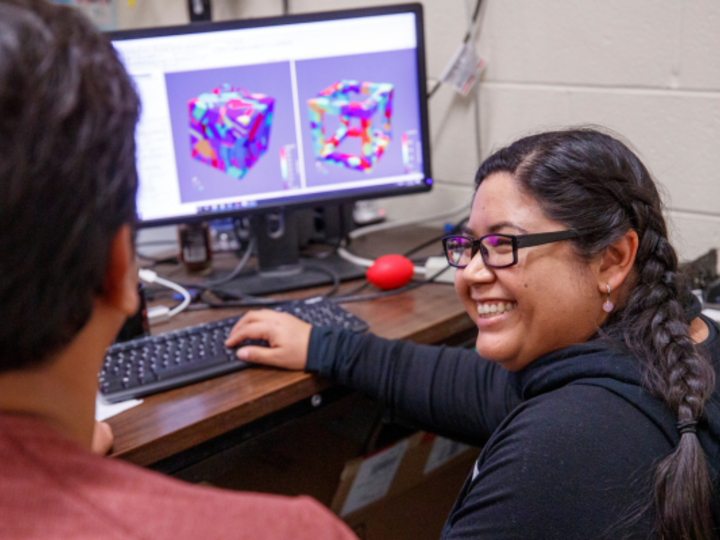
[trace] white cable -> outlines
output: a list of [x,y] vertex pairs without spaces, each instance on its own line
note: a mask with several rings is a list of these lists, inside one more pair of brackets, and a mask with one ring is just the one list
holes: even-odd
[[363,267],[370,267],[375,261],[371,259],[363,258],[352,253],[348,251],[343,247],[339,247],[337,250],[337,254],[342,258],[356,265]]
[[[445,212],[420,218],[414,218],[379,224],[354,230],[348,235],[352,239],[356,239],[367,234],[422,222],[426,222],[455,216],[468,210],[469,204],[464,202],[464,204]],[[374,264],[374,260],[361,257],[350,252],[341,246],[337,251],[340,257],[354,264],[367,268]],[[428,274],[425,267],[415,266],[414,269],[415,274],[424,275]]]
[[403,220],[388,222],[361,228],[353,231],[349,234],[350,239],[356,239],[371,233],[403,226],[424,222],[428,222],[450,217],[454,217],[468,210],[470,205],[465,203],[460,206],[441,213],[429,216],[417,218],[412,218]]
[[140,269],[138,273],[140,279],[148,283],[157,283],[165,287],[176,291],[183,296],[183,300],[181,304],[169,311],[168,317],[172,317],[187,308],[191,301],[191,297],[188,291],[181,286],[173,282],[158,276],[154,271],[147,269]]
[[[375,262],[375,260],[364,258],[356,255],[348,251],[343,247],[337,248],[337,254],[342,258],[352,263],[362,267],[368,267],[372,266]],[[426,267],[414,266],[414,273],[416,274],[425,275],[427,272],[425,268]]]
[[157,283],[166,287],[174,290],[178,292],[183,296],[183,300],[181,304],[169,311],[169,317],[172,317],[187,308],[191,301],[191,297],[188,291],[179,285],[173,282],[166,280],[163,278],[158,277],[156,280]]

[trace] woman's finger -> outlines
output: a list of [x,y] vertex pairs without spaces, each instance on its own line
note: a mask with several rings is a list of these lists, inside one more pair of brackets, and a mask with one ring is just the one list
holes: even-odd
[[270,339],[273,329],[272,325],[265,321],[254,321],[247,324],[234,326],[224,344],[228,347],[232,347],[236,346],[243,341],[247,339],[264,339],[270,342]]

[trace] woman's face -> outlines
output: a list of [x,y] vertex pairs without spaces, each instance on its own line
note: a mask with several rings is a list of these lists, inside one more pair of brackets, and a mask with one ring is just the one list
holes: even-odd
[[[468,313],[478,326],[477,351],[484,358],[497,362],[511,371],[519,370],[543,354],[585,341],[594,334],[605,315],[601,308],[602,298],[598,291],[597,265],[586,264],[577,257],[567,240],[554,243],[519,249],[517,265],[498,269],[486,267],[479,252],[465,269],[456,269],[455,282],[456,290]],[[546,218],[535,200],[521,191],[510,173],[491,174],[480,185],[475,196],[466,234],[476,238],[491,233],[501,233],[513,235],[532,234],[567,230],[566,226]]]

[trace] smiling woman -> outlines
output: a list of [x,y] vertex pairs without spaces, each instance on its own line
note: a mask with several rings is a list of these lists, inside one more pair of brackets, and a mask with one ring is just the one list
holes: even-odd
[[[543,354],[571,345],[584,342],[597,331],[606,314],[599,307],[602,301],[593,280],[607,283],[608,275],[597,276],[601,260],[581,265],[569,239],[582,236],[575,230],[568,231],[565,224],[547,218],[537,200],[523,190],[511,173],[500,170],[487,175],[481,182],[476,192],[467,232],[472,235],[483,234],[485,239],[479,250],[483,257],[470,257],[456,274],[455,287],[470,316],[475,319],[480,330],[477,341],[478,353],[486,359],[495,361],[515,372]],[[533,239],[536,235],[527,232],[553,234],[549,242],[518,250],[518,240]],[[625,276],[632,266],[633,246],[631,242],[623,252]],[[492,310],[496,306],[509,303],[518,306],[510,312]],[[498,238],[509,239],[510,249],[498,245]],[[628,240],[638,237],[629,232]],[[553,317],[547,317],[550,309]]]
[[444,247],[449,263],[456,267],[455,290],[478,327],[477,352],[388,341],[372,336],[312,327],[285,315],[260,311],[245,316],[230,335],[230,345],[246,338],[269,340],[271,348],[242,348],[238,355],[251,361],[317,372],[379,398],[391,416],[409,418],[425,429],[485,446],[443,530],[443,538],[713,538],[720,521],[720,508],[713,490],[720,468],[720,398],[715,392],[715,373],[707,352],[720,362],[720,333],[712,321],[703,318],[677,275],[677,258],[668,238],[657,189],[645,166],[621,141],[595,130],[580,129],[546,133],[524,138],[488,158],[479,169],[471,215],[464,234],[445,238]]

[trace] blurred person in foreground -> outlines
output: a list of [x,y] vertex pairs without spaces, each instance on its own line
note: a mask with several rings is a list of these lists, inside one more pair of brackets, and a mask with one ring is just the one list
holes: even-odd
[[42,0],[0,0],[0,320],[0,538],[7,540],[34,538],[86,538],[96,540],[115,538],[192,539],[307,539],[348,540],[355,538],[346,526],[312,499],[238,493],[194,486],[89,452],[106,450],[112,439],[106,425],[95,425],[94,415],[97,375],[105,353],[125,320],[138,306],[132,227],[135,218],[136,176],[134,133],[140,101],[111,45],[77,11]]

